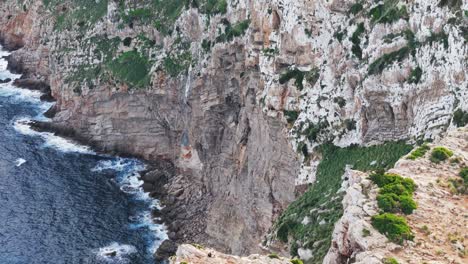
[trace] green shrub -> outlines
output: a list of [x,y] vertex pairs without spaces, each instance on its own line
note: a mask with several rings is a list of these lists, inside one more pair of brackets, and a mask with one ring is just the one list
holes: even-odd
[[125,23],[131,23],[135,21],[139,21],[144,23],[149,22],[151,21],[153,17],[152,10],[148,8],[136,8],[138,9],[133,9],[127,12],[129,13],[122,15],[122,18]]
[[406,6],[402,6],[398,9],[399,0],[384,0],[383,4],[380,4],[373,8],[369,11],[369,15],[371,18],[371,22],[376,23],[391,23],[396,21],[400,19],[407,19],[409,18]]
[[367,237],[371,235],[371,231],[365,228],[363,228],[362,231],[362,235],[363,237]]
[[415,150],[411,152],[409,156],[407,158],[411,160],[416,160],[416,159],[424,156],[430,148],[428,144],[426,143],[425,143],[419,147]]
[[288,82],[289,80],[294,79],[295,79],[295,84],[298,89],[301,90],[303,89],[303,83],[302,83],[304,79],[305,73],[296,68],[295,69],[291,69],[287,71],[280,76],[279,81],[280,84],[284,84]]
[[239,37],[244,35],[250,24],[250,20],[245,20],[232,25],[226,20],[224,21],[225,27],[225,32],[220,35],[216,38],[216,42],[227,42],[232,41],[235,37]]
[[393,183],[385,185],[380,189],[380,193],[383,194],[387,194],[392,193],[398,195],[410,195],[411,193],[403,184],[399,183]]
[[394,258],[387,258],[383,259],[383,264],[399,264],[399,262]]
[[280,259],[277,253],[272,253],[268,255],[269,258],[274,259]]
[[395,62],[400,62],[407,58],[411,52],[411,49],[407,46],[395,51],[385,54],[370,64],[368,68],[368,74],[371,75],[375,74],[380,73],[387,67]]
[[453,152],[448,149],[444,147],[437,147],[432,150],[430,160],[435,163],[439,163],[446,160],[452,156],[453,156]]
[[459,173],[459,176],[466,182],[468,182],[468,167],[465,167],[461,169]]
[[299,112],[297,111],[291,111],[285,110],[283,111],[285,118],[286,116],[286,119],[289,124],[293,124],[297,119],[299,115]]
[[142,87],[148,85],[149,81],[149,77],[148,76],[150,64],[149,64],[148,60],[137,51],[133,50],[134,51],[129,51],[122,54],[120,56],[109,63],[109,68],[115,77],[129,84],[133,85],[137,87]]
[[226,0],[197,0],[193,2],[194,4],[198,6],[200,11],[205,14],[211,15],[220,14],[226,14],[228,5]]
[[467,123],[468,125],[468,112],[466,112],[460,109],[458,109],[454,112],[453,117],[453,123],[458,127],[464,127]]
[[373,216],[371,220],[373,225],[380,233],[384,234],[392,241],[396,243],[402,244],[406,240],[412,240],[414,237],[409,226],[408,225],[405,218],[395,215],[391,213],[384,213],[377,215]]
[[164,70],[172,77],[176,77],[180,74],[184,72],[187,72],[192,62],[192,57],[190,52],[187,51],[180,54],[175,54],[167,56],[164,60],[163,63]]
[[439,4],[438,5],[439,7],[443,7],[446,6],[453,10],[460,10],[462,5],[463,0],[440,0]]
[[383,187],[394,184],[398,184],[402,185],[405,190],[409,193],[413,193],[416,188],[416,185],[412,179],[408,178],[404,178],[396,174],[390,173],[385,173],[381,171],[377,171],[370,175],[369,178],[377,185],[382,188]]
[[419,66],[412,70],[410,75],[408,81],[410,84],[418,84],[420,82],[422,74],[422,70]]
[[399,209],[399,196],[393,193],[387,193],[383,194],[379,194],[377,197],[378,207],[384,211],[385,212],[397,212]]
[[295,84],[296,86],[300,91],[303,90],[303,81],[304,79],[308,82],[313,86],[315,84],[319,77],[319,73],[317,68],[315,68],[310,71],[301,71],[297,68],[293,68],[288,70],[281,75],[279,79],[279,84],[284,84],[288,82],[292,79],[295,79]]
[[177,20],[185,9],[189,7],[189,0],[169,0],[171,1],[163,0],[153,0],[151,5],[152,13],[153,17],[152,18],[153,23],[156,29],[164,35],[168,35],[172,34],[173,28]]
[[348,12],[349,13],[355,15],[356,15],[361,11],[363,10],[363,5],[361,3],[357,2],[358,3],[353,4],[350,8]]
[[404,178],[398,175],[394,174],[386,174],[382,172],[376,172],[371,175],[370,179],[380,187],[379,194],[377,197],[378,206],[385,212],[390,212],[395,213],[400,211],[406,214],[411,214],[413,210],[417,208],[416,202],[412,199],[412,195],[416,188],[416,185],[412,179],[408,178]]
[[405,214],[412,214],[413,212],[413,210],[417,209],[417,204],[413,199],[411,196],[407,195],[401,195],[403,196],[399,196],[399,202],[401,209],[401,211]]
[[442,31],[438,33],[431,32],[431,34],[425,41],[425,43],[427,43],[432,46],[433,42],[434,43],[442,42],[445,49],[447,49],[449,44],[448,41],[448,35],[443,31]]
[[303,261],[299,259],[292,259],[289,261],[293,264],[303,264]]
[[362,50],[360,46],[361,36],[364,32],[365,30],[364,23],[360,23],[357,27],[355,31],[350,39],[353,44],[352,49],[351,49],[353,53],[357,58],[362,59]]

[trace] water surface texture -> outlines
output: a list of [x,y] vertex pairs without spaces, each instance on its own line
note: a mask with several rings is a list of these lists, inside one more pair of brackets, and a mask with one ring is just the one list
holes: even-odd
[[[0,264],[64,263],[154,263],[152,254],[165,235],[163,226],[153,224],[150,218],[150,208],[158,206],[156,201],[150,199],[139,187],[138,172],[144,168],[144,164],[138,160],[109,157],[98,155],[89,149],[49,133],[41,133],[31,130],[25,121],[33,119],[46,119],[40,114],[52,104],[40,102],[38,92],[16,88],[10,83],[0,84]],[[20,77],[6,71],[6,61],[0,58],[0,79]],[[0,57],[8,54],[4,51],[0,51]]]

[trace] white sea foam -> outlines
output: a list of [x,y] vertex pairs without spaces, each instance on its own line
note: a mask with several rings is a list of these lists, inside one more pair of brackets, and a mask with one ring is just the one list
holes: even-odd
[[24,135],[33,136],[37,136],[41,137],[44,141],[43,146],[53,148],[65,152],[75,152],[85,154],[95,154],[90,148],[86,146],[80,145],[70,140],[57,136],[52,133],[48,132],[40,132],[33,130],[30,126],[31,120],[27,118],[20,118],[14,122],[14,126],[15,130]]
[[116,182],[120,185],[121,190],[134,198],[134,199],[142,201],[148,204],[148,211],[143,212],[133,216],[129,217],[130,223],[128,228],[137,229],[146,228],[152,232],[153,238],[149,242],[148,253],[153,254],[164,240],[168,238],[167,233],[167,227],[163,224],[156,224],[153,220],[151,210],[156,209],[163,209],[159,201],[150,197],[149,194],[144,192],[142,188],[143,181],[140,179],[140,175],[136,172],[142,170],[146,167],[140,162],[134,159],[118,158],[116,159],[100,161],[92,170],[97,172],[105,170],[113,170],[117,172]]
[[119,263],[129,263],[129,260],[125,258],[137,252],[137,250],[134,246],[125,244],[120,244],[116,242],[114,242],[109,245],[105,247],[98,249],[96,253],[98,258],[101,260],[110,261],[114,263],[116,262]]
[[26,162],[26,160],[22,158],[18,158],[15,162],[16,163],[16,167],[20,167],[22,165]]

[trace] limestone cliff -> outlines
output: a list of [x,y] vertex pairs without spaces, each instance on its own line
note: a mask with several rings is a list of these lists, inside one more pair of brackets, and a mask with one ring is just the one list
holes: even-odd
[[[314,181],[320,157],[314,148],[328,141],[338,146],[376,144],[392,140],[434,139],[459,124],[451,119],[456,111],[463,117],[468,109],[467,50],[467,2],[430,0],[401,1],[309,0],[149,0],[137,1],[87,0],[71,1],[47,0],[5,0],[0,3],[0,40],[8,49],[16,49],[9,58],[11,67],[24,72],[24,80],[49,85],[57,104],[48,114],[55,114],[51,128],[89,143],[102,151],[129,154],[151,161],[166,161],[175,165],[174,174],[163,176],[167,193],[165,212],[172,220],[170,237],[176,240],[204,244],[225,252],[244,255],[263,251],[260,244],[281,212]],[[147,174],[146,190],[160,193],[161,175]]]

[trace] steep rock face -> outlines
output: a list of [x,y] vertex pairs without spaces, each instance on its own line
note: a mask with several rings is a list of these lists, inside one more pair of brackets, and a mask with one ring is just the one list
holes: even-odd
[[[104,151],[132,154],[150,160],[165,159],[174,162],[179,171],[166,187],[173,196],[168,202],[170,214],[177,218],[177,230],[173,237],[203,243],[228,252],[246,254],[260,251],[259,243],[275,218],[294,198],[294,189],[303,189],[315,179],[316,159],[306,157],[319,143],[331,141],[337,145],[378,143],[388,140],[437,137],[449,127],[453,112],[457,107],[466,110],[467,103],[466,20],[460,12],[468,8],[465,2],[453,9],[439,5],[439,0],[406,2],[407,14],[382,24],[367,13],[379,3],[365,3],[361,11],[350,12],[356,2],[350,0],[330,1],[245,0],[219,1],[215,9],[209,9],[202,0],[198,6],[170,0],[173,4],[152,9],[150,1],[90,1],[87,6],[78,6],[83,2],[30,1],[3,1],[0,12],[0,39],[9,48],[21,48],[12,54],[10,61],[22,66],[26,77],[48,82],[56,99],[54,128],[72,134]],[[382,62],[396,51],[404,53],[401,59]],[[412,74],[418,66],[422,71],[418,80],[412,81]],[[298,115],[289,121],[288,114]]]
[[[186,75],[175,79],[154,66],[151,72],[151,87],[136,89],[115,79],[106,81],[98,78],[87,81],[84,75],[73,81],[78,67],[86,64],[101,65],[104,55],[108,50],[99,50],[91,39],[103,40],[133,38],[135,44],[138,34],[143,33],[166,48],[173,45],[175,37],[163,39],[151,26],[137,25],[133,28],[118,29],[118,22],[112,22],[117,3],[109,2],[108,11],[103,20],[98,22],[85,33],[77,29],[57,31],[51,11],[64,12],[70,6],[61,5],[50,11],[38,1],[25,1],[27,11],[12,1],[7,3],[5,19],[1,22],[3,43],[13,43],[7,47],[25,47],[13,53],[12,60],[16,60],[24,69],[28,78],[35,75],[50,82],[53,96],[57,99],[53,128],[63,133],[70,134],[104,151],[131,154],[150,160],[166,159],[174,162],[179,169],[177,175],[167,188],[177,194],[177,198],[168,201],[170,215],[174,216],[177,222],[177,234],[173,237],[186,241],[194,241],[214,246],[222,250],[239,254],[258,252],[261,238],[268,230],[274,219],[294,198],[294,179],[299,166],[294,152],[287,141],[284,125],[277,119],[264,115],[256,100],[256,92],[264,86],[258,75],[255,58],[250,58],[244,41],[236,41],[215,46],[199,65],[195,65]],[[187,33],[185,37],[200,49],[200,35],[195,34],[203,25],[199,14],[193,9],[184,13],[180,20]],[[119,41],[117,49],[124,51],[132,51]],[[34,20],[39,26],[23,23],[25,19]],[[47,43],[33,42],[29,39],[37,39]],[[138,42],[133,48],[140,48]],[[222,18],[215,17],[216,22]]]

